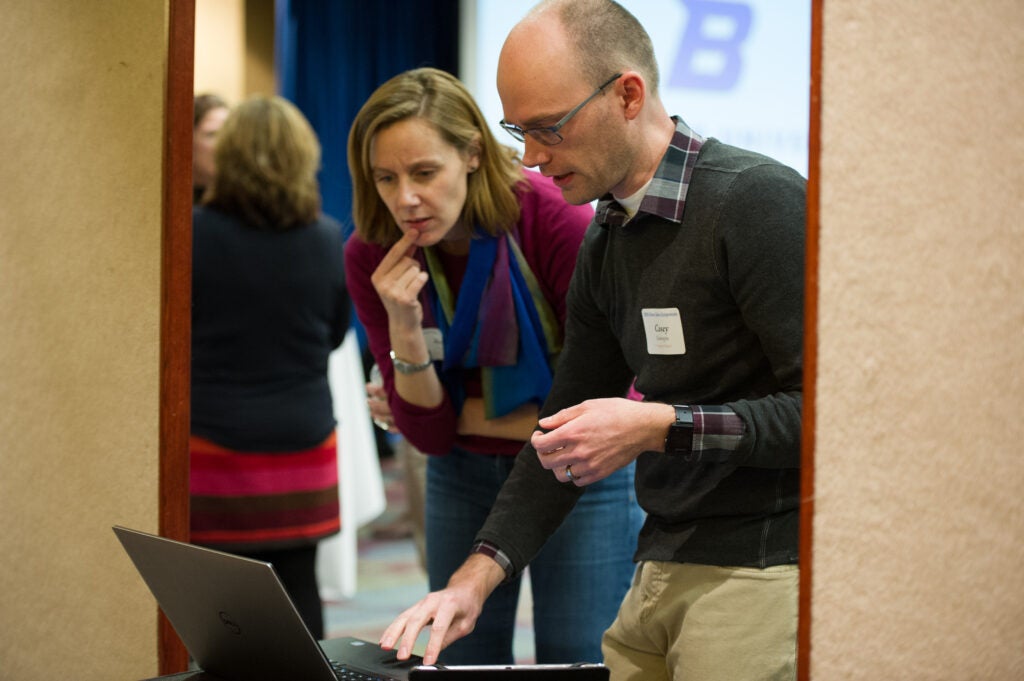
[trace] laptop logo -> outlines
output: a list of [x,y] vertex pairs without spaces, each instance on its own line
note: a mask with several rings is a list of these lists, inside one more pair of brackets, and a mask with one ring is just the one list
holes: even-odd
[[218,614],[220,620],[227,630],[236,635],[241,635],[241,628],[237,623],[233,621],[228,613],[224,611],[220,611]]

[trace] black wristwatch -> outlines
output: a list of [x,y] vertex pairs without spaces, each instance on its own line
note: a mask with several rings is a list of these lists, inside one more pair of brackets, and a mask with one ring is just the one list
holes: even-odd
[[676,418],[674,423],[670,426],[665,442],[664,450],[667,455],[689,457],[692,451],[692,443],[694,426],[692,409],[688,406],[682,405],[674,405]]

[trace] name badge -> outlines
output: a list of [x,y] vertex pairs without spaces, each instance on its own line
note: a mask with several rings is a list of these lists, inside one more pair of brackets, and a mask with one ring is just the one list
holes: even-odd
[[431,361],[440,361],[444,359],[444,346],[443,337],[440,329],[434,327],[423,329],[423,336],[425,340]]
[[680,355],[686,352],[681,316],[678,308],[661,308],[657,309],[643,309],[642,313],[646,337],[648,353],[654,355]]

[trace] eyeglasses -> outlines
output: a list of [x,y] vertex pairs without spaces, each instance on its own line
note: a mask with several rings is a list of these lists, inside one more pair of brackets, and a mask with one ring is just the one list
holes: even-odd
[[564,140],[559,131],[566,124],[587,104],[604,90],[608,86],[621,77],[623,73],[617,73],[601,85],[589,96],[582,102],[571,110],[560,120],[552,126],[523,129],[517,125],[506,122],[503,118],[498,124],[519,142],[525,142],[525,136],[529,135],[542,144],[552,146],[560,143]]

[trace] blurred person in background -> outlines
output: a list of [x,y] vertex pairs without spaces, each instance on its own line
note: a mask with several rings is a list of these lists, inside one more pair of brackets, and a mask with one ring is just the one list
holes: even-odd
[[194,102],[193,156],[193,203],[199,203],[206,189],[212,182],[216,169],[214,158],[214,150],[217,134],[228,116],[229,108],[225,100],[218,95],[210,93],[195,95]]
[[342,343],[349,324],[350,302],[345,287],[342,232],[339,223],[322,213],[317,176],[321,150],[313,129],[295,106],[278,96],[250,98],[232,110],[218,134],[215,152],[216,173],[193,217],[192,405],[191,420],[191,539],[195,543],[273,563],[313,636],[323,638],[323,617],[315,570],[318,541],[340,531],[336,428],[327,370],[329,354]]

